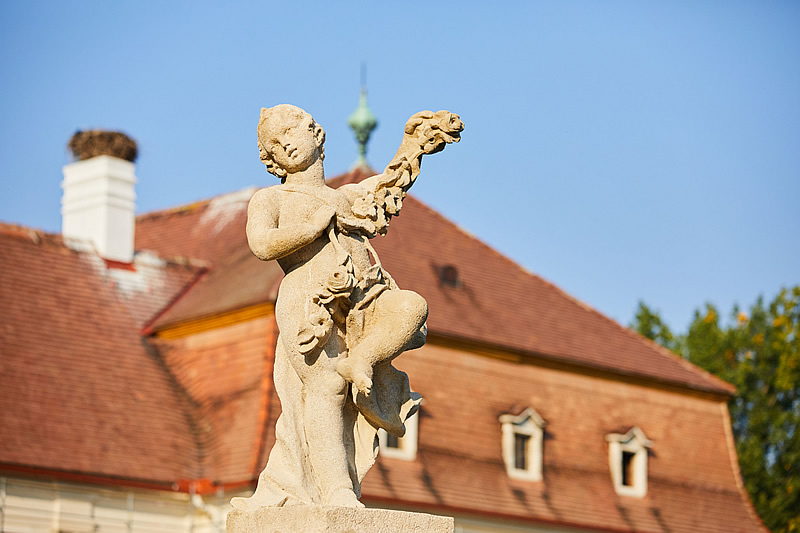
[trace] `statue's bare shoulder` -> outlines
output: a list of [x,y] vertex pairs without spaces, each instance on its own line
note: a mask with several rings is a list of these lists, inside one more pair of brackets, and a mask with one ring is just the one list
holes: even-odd
[[248,222],[252,218],[255,224],[264,225],[271,227],[278,227],[283,220],[290,219],[298,219],[297,221],[303,221],[304,215],[308,215],[306,207],[308,198],[302,195],[294,194],[291,190],[286,190],[284,185],[276,185],[257,191],[252,197],[248,206]]
[[280,212],[280,203],[279,194],[275,186],[259,190],[252,196],[248,205],[248,231],[251,226],[272,227],[277,227],[277,224]]
[[251,211],[261,208],[265,208],[270,209],[279,205],[280,201],[279,196],[280,196],[279,185],[259,189],[251,198],[248,209]]

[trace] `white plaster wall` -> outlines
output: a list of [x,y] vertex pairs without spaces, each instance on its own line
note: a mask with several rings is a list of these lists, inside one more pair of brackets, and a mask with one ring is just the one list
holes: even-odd
[[90,485],[40,481],[20,478],[0,477],[0,533],[55,533],[59,532],[82,533],[224,533],[225,518],[230,509],[230,498],[239,494],[221,494],[192,499],[185,493],[108,488]]

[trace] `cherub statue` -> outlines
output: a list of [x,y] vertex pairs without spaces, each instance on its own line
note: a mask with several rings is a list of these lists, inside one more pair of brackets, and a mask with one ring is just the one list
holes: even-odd
[[234,508],[253,510],[262,506],[309,505],[359,507],[361,481],[378,453],[377,429],[381,428],[400,438],[405,434],[404,421],[415,413],[422,398],[410,390],[408,377],[390,364],[401,353],[425,344],[427,304],[417,293],[400,289],[382,265],[369,240],[387,231],[391,217],[399,213],[406,193],[419,174],[422,155],[441,151],[446,144],[459,141],[463,125],[458,116],[446,111],[417,113],[408,120],[400,148],[383,173],[334,190],[326,185],[323,168],[325,132],[310,115],[298,107],[285,104],[262,110],[257,130],[259,151],[267,170],[281,179],[281,184],[257,191],[248,207],[247,236],[252,251],[260,260],[277,260],[285,274],[274,308],[279,331],[274,368],[275,386],[283,409],[276,426],[276,441],[253,497],[233,499]]

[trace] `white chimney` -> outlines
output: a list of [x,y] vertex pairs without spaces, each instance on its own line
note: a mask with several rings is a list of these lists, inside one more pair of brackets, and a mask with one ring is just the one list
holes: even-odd
[[63,167],[62,230],[64,237],[92,242],[100,256],[106,259],[128,263],[133,261],[135,218],[135,161],[138,151],[135,141],[123,133],[99,130],[79,131],[70,139],[69,147],[77,161]]
[[[70,142],[70,146],[76,158],[83,159],[63,166],[62,230],[64,237],[91,241],[102,258],[127,263],[132,262],[134,249],[135,204],[135,170],[136,144],[129,138],[118,132],[77,132]],[[108,139],[117,144],[109,148]],[[118,149],[121,143],[127,151]]]

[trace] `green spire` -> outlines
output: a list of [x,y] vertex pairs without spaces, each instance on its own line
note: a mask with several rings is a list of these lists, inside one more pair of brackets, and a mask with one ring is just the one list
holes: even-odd
[[366,90],[362,88],[360,96],[359,106],[351,115],[348,120],[349,126],[354,130],[359,146],[359,157],[355,165],[356,167],[361,166],[367,166],[366,159],[366,146],[372,131],[377,127],[377,120],[367,105]]

